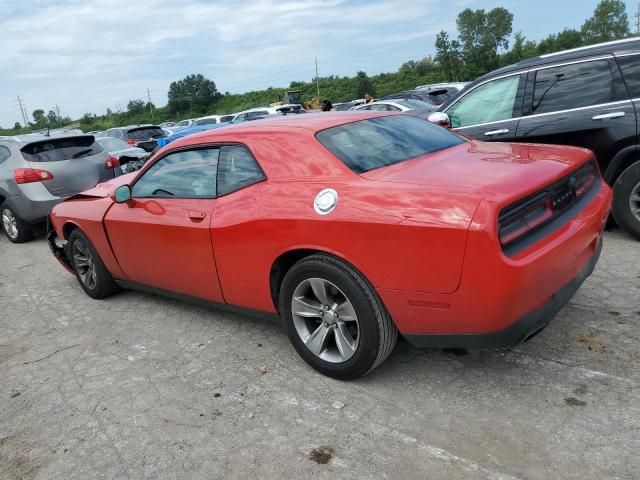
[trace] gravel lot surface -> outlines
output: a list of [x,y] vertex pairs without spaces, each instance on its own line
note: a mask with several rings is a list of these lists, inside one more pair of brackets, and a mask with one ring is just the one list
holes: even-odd
[[124,292],[104,301],[94,301],[84,294],[74,278],[57,264],[42,238],[20,246],[0,238],[0,479],[174,478],[179,479],[245,478],[534,479],[640,479],[640,244],[617,230],[606,234],[603,254],[595,272],[547,329],[526,344],[510,351],[454,352],[414,349],[402,341],[384,366],[358,381],[340,382],[316,374],[296,355],[280,325],[142,293]]

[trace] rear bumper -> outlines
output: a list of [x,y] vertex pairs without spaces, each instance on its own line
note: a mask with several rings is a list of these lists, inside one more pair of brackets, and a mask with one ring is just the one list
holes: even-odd
[[23,187],[20,195],[12,196],[6,199],[7,204],[11,207],[20,219],[28,223],[44,222],[48,214],[52,208],[63,200],[62,198],[53,196],[46,191],[42,185],[35,184],[33,185],[28,185],[28,188]]
[[593,256],[578,274],[572,280],[557,291],[548,302],[538,309],[524,315],[506,328],[500,331],[483,334],[453,335],[404,335],[408,342],[417,347],[486,349],[491,348],[505,348],[520,344],[532,337],[546,327],[549,322],[575,294],[587,277],[591,275],[600,256],[602,245],[602,238],[600,237]]

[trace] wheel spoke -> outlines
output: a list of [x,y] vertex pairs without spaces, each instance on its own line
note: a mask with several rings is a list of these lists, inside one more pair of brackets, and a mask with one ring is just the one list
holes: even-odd
[[311,352],[318,356],[320,355],[322,351],[326,349],[326,346],[330,330],[324,323],[321,323],[311,335],[307,339],[305,343]]
[[342,357],[343,361],[345,361],[352,357],[355,352],[355,341],[343,322],[339,322],[334,330],[336,344],[340,353]]
[[631,201],[640,202],[640,192],[635,192],[631,195],[630,199]]
[[328,296],[326,289],[326,284],[322,279],[314,278],[309,280],[312,290],[317,299],[324,305],[329,305],[330,302]]
[[292,312],[293,314],[301,317],[310,318],[322,317],[322,313],[321,311],[322,305],[318,302],[314,300],[308,299],[304,297],[295,297],[294,300],[296,307]]
[[338,313],[340,320],[345,321],[353,321],[357,320],[356,313],[351,303],[347,300],[346,300],[336,308],[336,312]]

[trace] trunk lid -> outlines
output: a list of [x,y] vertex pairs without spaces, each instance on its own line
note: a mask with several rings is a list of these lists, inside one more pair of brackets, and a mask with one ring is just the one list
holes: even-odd
[[433,187],[441,187],[444,191],[465,193],[500,201],[507,199],[520,198],[541,188],[561,178],[588,161],[593,156],[590,151],[573,147],[471,141],[445,150],[361,174],[366,179],[383,182],[429,185]]
[[20,151],[31,168],[45,170],[52,174],[53,178],[42,183],[52,195],[63,198],[71,196],[92,187],[101,182],[114,178],[114,169],[105,169],[105,163],[108,158],[108,154],[95,140],[94,136],[75,136],[71,137],[60,137],[41,140],[27,144]]

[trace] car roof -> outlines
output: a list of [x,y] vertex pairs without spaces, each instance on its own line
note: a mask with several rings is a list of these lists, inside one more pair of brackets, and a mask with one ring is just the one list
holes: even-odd
[[489,73],[473,82],[474,84],[482,80],[496,75],[508,73],[519,70],[524,70],[531,67],[538,66],[565,61],[569,61],[591,56],[618,54],[633,52],[640,52],[640,39],[636,37],[627,39],[613,41],[551,53],[523,60],[515,64],[507,66]]
[[218,137],[265,133],[265,131],[289,134],[295,130],[303,130],[313,134],[329,128],[370,118],[398,114],[394,112],[356,111],[350,110],[341,112],[324,112],[311,115],[290,115],[269,117],[253,122],[244,122],[228,126],[224,128],[208,130],[188,136],[171,143],[171,145],[179,146],[218,141]]
[[67,138],[90,137],[96,138],[95,136],[90,134],[75,134],[71,133],[63,135],[56,135],[50,136],[38,133],[30,133],[21,135],[0,137],[0,142],[27,144],[37,142]]

